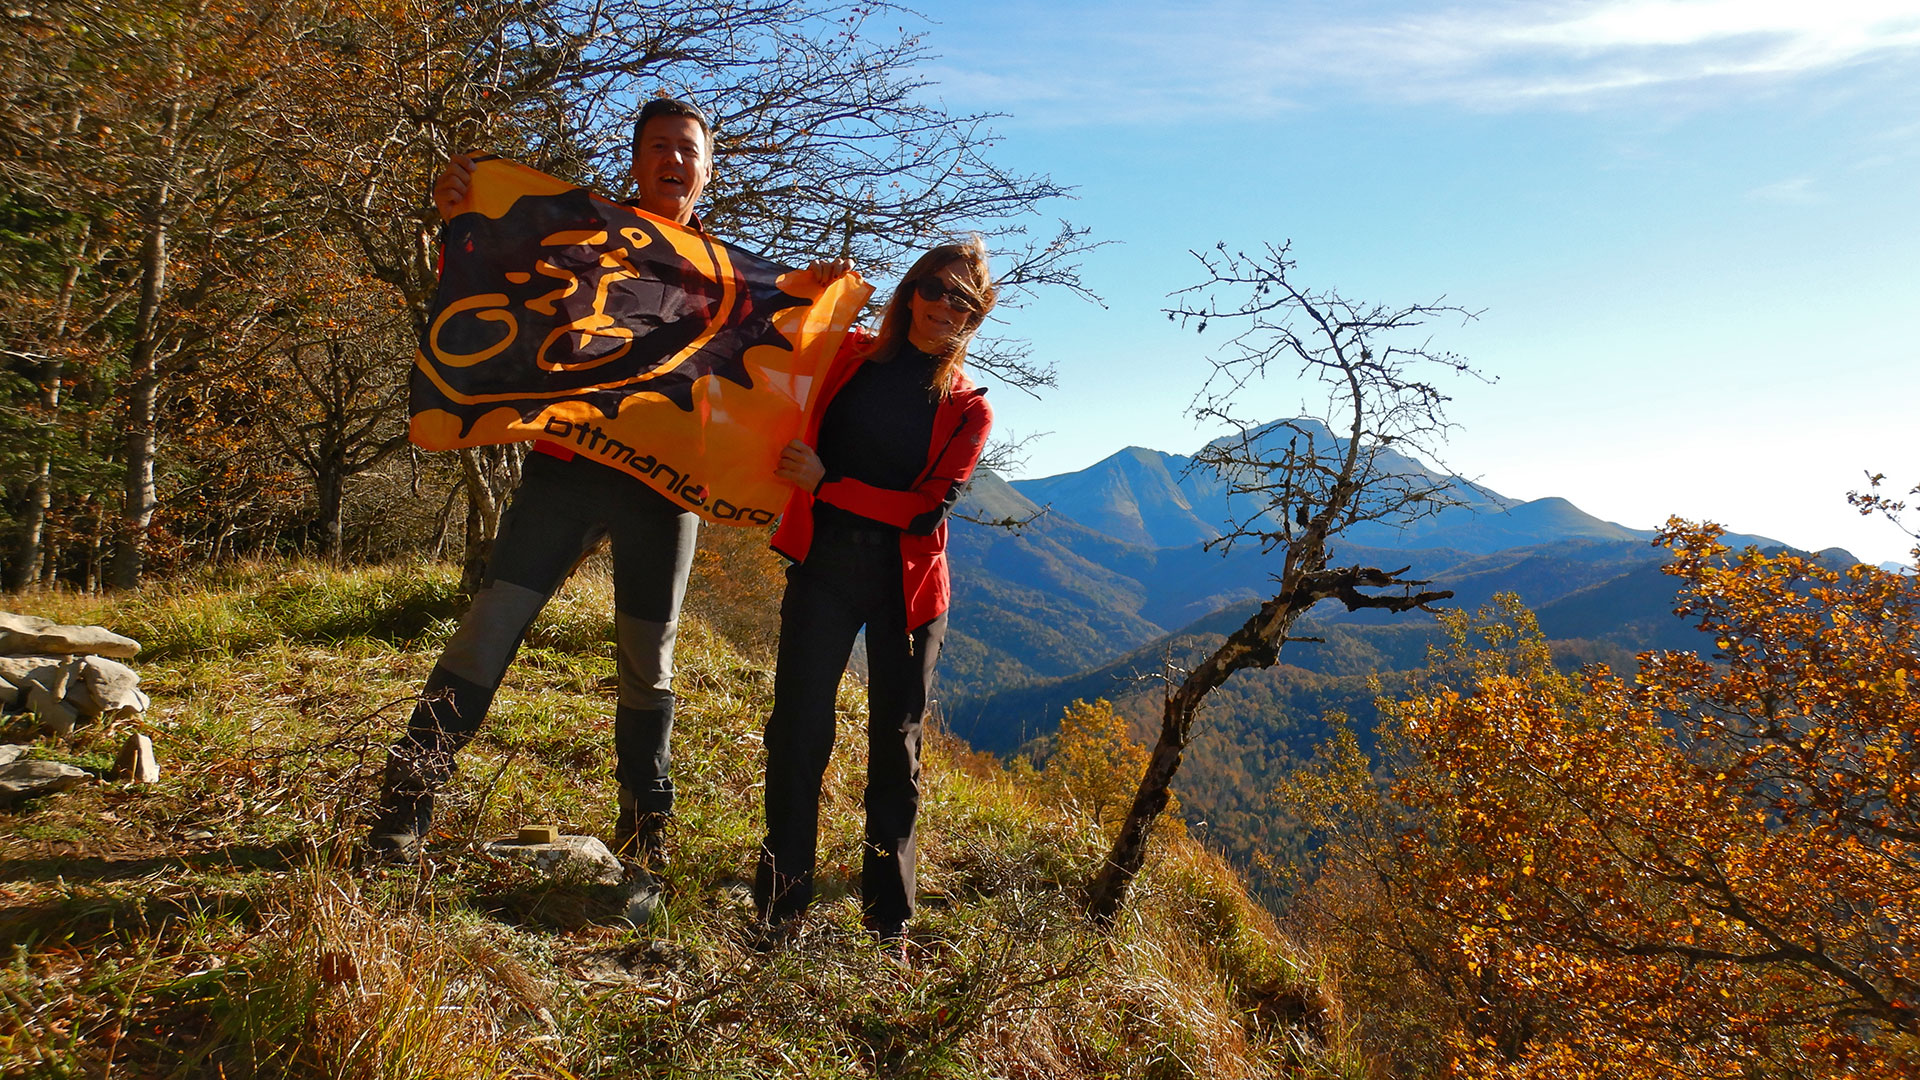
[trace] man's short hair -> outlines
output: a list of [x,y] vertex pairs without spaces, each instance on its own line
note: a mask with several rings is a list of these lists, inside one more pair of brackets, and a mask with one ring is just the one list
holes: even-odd
[[638,153],[646,124],[652,119],[661,116],[683,116],[693,119],[699,126],[705,138],[708,158],[712,159],[713,141],[711,124],[704,112],[690,102],[675,98],[657,97],[648,101],[641,110],[634,124],[632,146],[634,153]]

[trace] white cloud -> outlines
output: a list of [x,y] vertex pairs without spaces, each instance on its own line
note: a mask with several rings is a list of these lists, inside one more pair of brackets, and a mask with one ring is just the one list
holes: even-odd
[[1092,120],[1120,109],[1188,110],[1199,103],[1218,111],[1255,114],[1334,92],[1381,99],[1450,102],[1476,108],[1584,107],[1636,93],[1710,94],[1762,79],[1780,81],[1878,59],[1910,64],[1920,57],[1920,0],[1492,0],[1421,14],[1396,6],[1238,0],[1206,0],[1200,4],[1078,9],[1052,6],[1005,13],[1001,33],[968,60],[941,65],[937,76],[952,86],[993,93],[987,72],[1024,71],[999,88],[1019,93],[996,100],[1023,113]]
[[1821,5],[1798,0],[1608,0],[1569,9],[1536,24],[1516,26],[1503,35],[1511,41],[1584,49],[1630,46],[1691,46],[1762,34],[1790,42],[1808,59],[1841,58],[1876,46],[1886,39],[1912,35],[1920,25],[1920,10],[1905,0],[1839,0]]
[[1413,23],[1416,34],[1458,44],[1454,63],[1424,66],[1425,81],[1414,89],[1491,105],[1504,95],[1536,99],[1569,98],[1730,78],[1806,75],[1882,55],[1920,51],[1920,5],[1911,0],[1833,0],[1817,4],[1796,0],[1605,0],[1587,3],[1495,11],[1458,11]]
[[1796,205],[1807,205],[1824,201],[1822,196],[1814,189],[1812,178],[1802,176],[1787,179],[1753,189],[1746,194],[1748,198],[1761,202]]

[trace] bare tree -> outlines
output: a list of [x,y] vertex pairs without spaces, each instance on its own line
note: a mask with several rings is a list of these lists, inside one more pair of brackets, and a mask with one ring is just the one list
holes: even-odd
[[406,375],[412,364],[414,340],[392,308],[364,303],[381,297],[363,293],[359,305],[344,297],[333,297],[325,312],[331,317],[326,327],[294,326],[294,332],[263,358],[262,368],[299,392],[262,396],[262,411],[284,455],[297,464],[313,483],[316,506],[311,532],[318,554],[336,560],[344,555],[343,517],[347,483],[354,477],[376,468],[407,445],[405,414]]
[[1911,505],[1907,500],[1920,496],[1920,484],[1902,496],[1896,496],[1893,492],[1881,490],[1886,482],[1886,474],[1870,472],[1866,474],[1868,485],[1866,491],[1849,491],[1848,500],[1862,516],[1880,515],[1915,541],[1917,546],[1909,552],[1916,567],[1920,567],[1920,524],[1908,517],[1909,509],[1920,505],[1920,500]]
[[[1112,925],[1144,860],[1151,828],[1167,805],[1172,784],[1206,696],[1243,668],[1271,668],[1287,643],[1317,640],[1289,636],[1298,619],[1323,600],[1338,601],[1350,611],[1370,608],[1402,612],[1452,597],[1449,591],[1414,591],[1428,582],[1406,578],[1410,567],[1334,566],[1332,543],[1343,530],[1367,521],[1404,522],[1432,514],[1450,503],[1445,480],[1396,468],[1406,452],[1432,456],[1447,427],[1442,410],[1447,398],[1430,378],[1437,374],[1472,374],[1467,362],[1413,334],[1436,317],[1474,318],[1474,313],[1440,301],[1392,309],[1297,285],[1290,245],[1268,246],[1256,254],[1229,253],[1223,243],[1213,253],[1196,253],[1207,279],[1181,292],[1168,317],[1202,332],[1217,322],[1240,328],[1212,359],[1213,371],[1193,410],[1199,419],[1226,421],[1238,432],[1197,454],[1196,462],[1226,478],[1239,509],[1225,534],[1207,547],[1252,543],[1281,559],[1275,593],[1216,649],[1171,686],[1164,700],[1160,732],[1128,814],[1090,891],[1090,915],[1097,925]],[[1317,418],[1258,425],[1243,422],[1232,413],[1238,397],[1250,387],[1289,369],[1323,400]]]

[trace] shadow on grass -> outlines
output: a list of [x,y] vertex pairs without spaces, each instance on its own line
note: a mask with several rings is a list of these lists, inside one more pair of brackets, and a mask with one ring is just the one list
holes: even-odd
[[206,872],[224,870],[290,870],[311,857],[312,847],[303,839],[292,839],[271,845],[240,844],[200,853],[121,858],[98,856],[0,859],[0,881],[100,883],[140,879],[171,869]]
[[253,923],[257,910],[254,898],[242,892],[187,892],[167,895],[99,892],[0,909],[0,949],[9,952],[19,947],[32,947],[36,942],[63,941],[74,946],[118,935],[148,939],[161,937],[169,925],[221,919]]
[[549,884],[511,888],[474,895],[470,901],[478,910],[507,925],[521,929],[542,929],[564,933],[574,932],[590,926],[619,926],[626,922],[628,891],[625,886],[577,884]]

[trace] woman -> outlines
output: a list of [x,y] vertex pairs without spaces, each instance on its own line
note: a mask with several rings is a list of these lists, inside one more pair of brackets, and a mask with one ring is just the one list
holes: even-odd
[[835,733],[835,693],[857,633],[865,626],[869,668],[868,775],[861,883],[863,922],[885,944],[904,943],[904,926],[914,910],[914,837],[919,798],[921,722],[944,631],[950,590],[945,554],[946,516],[975,469],[992,420],[983,392],[962,371],[968,343],[995,300],[984,247],[976,240],[937,247],[919,258],[894,292],[876,335],[844,347],[827,374],[809,428],[784,451],[777,475],[796,485],[772,544],[792,561],[782,605],[774,706],[765,731],[767,833],[754,887],[766,946],[788,934],[812,899],[820,792]]

